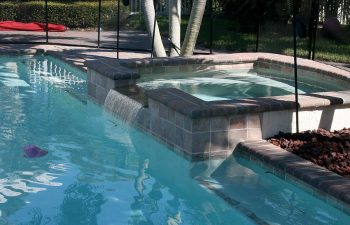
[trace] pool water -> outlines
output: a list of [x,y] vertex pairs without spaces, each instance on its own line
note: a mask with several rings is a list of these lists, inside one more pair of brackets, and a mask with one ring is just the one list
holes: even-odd
[[[166,224],[170,225],[183,224],[213,224],[217,225],[234,224],[346,224],[350,217],[310,195],[305,191],[291,185],[239,158],[233,157],[226,160],[215,160],[193,163],[188,162],[148,135],[127,126],[109,115],[100,107],[86,99],[86,84],[83,73],[52,58],[38,57],[0,57],[0,224],[61,224],[65,225],[94,224]],[[34,144],[49,152],[46,156],[38,158],[27,158],[23,156],[23,147],[29,144]],[[224,200],[208,189],[198,180],[205,180],[214,184],[220,191],[225,192],[228,197]],[[232,204],[231,198],[240,204]]]
[[[242,70],[205,70],[203,71],[181,72],[150,74],[143,74],[138,82],[138,85],[143,88],[148,90],[162,88],[177,88],[183,91],[206,101],[225,100],[234,99],[278,96],[294,94],[294,77],[272,76],[260,75],[254,71]],[[319,82],[323,79],[317,80],[300,77],[298,79],[298,90],[299,94],[329,91],[339,91],[347,89],[349,87],[343,87],[340,85],[333,85],[328,82]]]

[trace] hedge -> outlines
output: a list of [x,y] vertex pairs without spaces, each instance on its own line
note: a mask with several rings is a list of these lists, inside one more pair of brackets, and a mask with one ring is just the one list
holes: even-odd
[[[98,19],[98,2],[83,2],[65,3],[53,2],[49,1],[48,4],[49,23],[62,24],[70,28],[93,28],[97,27]],[[45,22],[45,6],[44,1],[33,1],[31,2],[4,2],[0,3],[0,21],[13,20],[23,22]],[[103,1],[101,10],[101,23],[103,28],[115,28],[117,21],[117,5],[116,1]],[[121,4],[120,16],[121,22],[126,19],[129,14],[128,7],[126,7]]]

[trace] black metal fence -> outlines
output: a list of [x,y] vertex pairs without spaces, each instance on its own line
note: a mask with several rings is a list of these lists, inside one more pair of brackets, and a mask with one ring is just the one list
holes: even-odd
[[[350,0],[208,0],[206,9],[196,47],[196,53],[209,54],[216,52],[246,52],[259,51],[293,55],[293,8],[296,8],[295,23],[297,56],[306,58],[334,62],[346,65],[350,63],[350,49],[349,45],[350,35]],[[115,49],[118,54],[120,50],[145,51],[152,52],[152,38],[147,33],[139,0],[87,0],[83,1],[67,0],[46,0],[28,1],[6,0],[0,3],[0,21],[9,20],[15,20],[21,22],[59,23],[68,26],[70,30],[63,33],[50,32],[47,28],[45,32],[32,32],[0,31],[0,43],[50,44],[72,46]],[[167,0],[160,0],[156,5],[156,15],[165,46],[169,46],[168,38],[169,34],[168,29]],[[193,0],[182,0],[182,15],[181,36],[184,37]]]

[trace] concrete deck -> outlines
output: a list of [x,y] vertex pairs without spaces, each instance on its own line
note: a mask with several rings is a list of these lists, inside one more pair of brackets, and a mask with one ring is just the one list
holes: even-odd
[[[12,52],[25,51],[34,53],[38,51],[43,51],[50,52],[50,54],[62,59],[67,62],[85,71],[88,69],[83,65],[86,60],[112,59],[117,59],[117,54],[116,50],[108,49],[104,49],[81,47],[60,46],[56,45],[37,45],[33,44],[29,45],[25,44],[0,44],[0,54],[4,54]],[[136,52],[120,51],[119,56],[120,59],[145,58],[150,57],[150,53],[144,52]]]
[[[98,31],[67,31],[65,32],[49,32],[49,43],[65,44],[91,46],[93,47],[97,46],[98,36]],[[144,50],[151,49],[151,43],[148,36],[144,31],[128,30],[121,30],[120,33],[120,38],[119,40],[120,48],[136,49],[140,49]],[[46,42],[46,32],[15,31],[0,31],[0,42],[9,42],[13,43],[20,42]],[[117,43],[117,31],[102,31],[100,38],[100,46],[111,47],[116,47]]]

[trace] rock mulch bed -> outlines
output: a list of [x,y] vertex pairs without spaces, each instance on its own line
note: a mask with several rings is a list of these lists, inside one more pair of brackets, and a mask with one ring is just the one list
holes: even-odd
[[332,132],[322,129],[311,131],[302,132],[298,134],[292,134],[280,133],[280,134],[268,139],[269,142],[301,157],[338,174],[345,177],[350,178],[350,128]]

